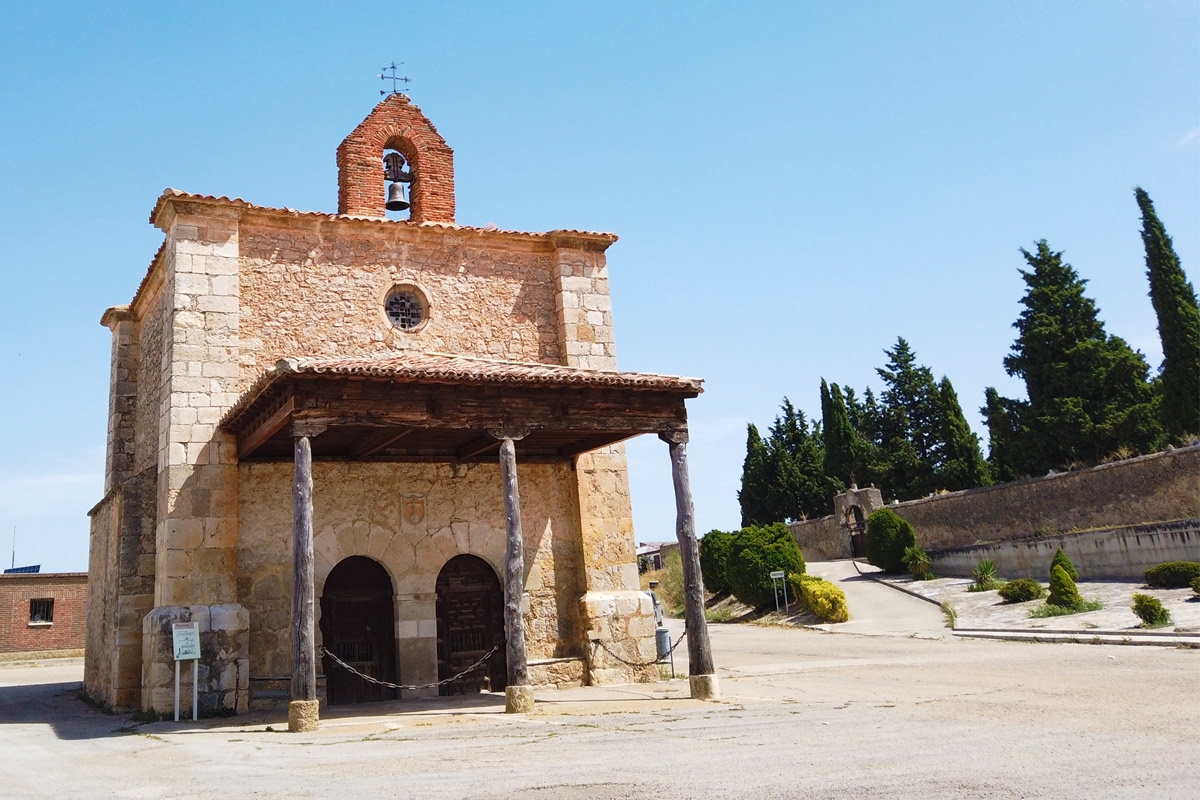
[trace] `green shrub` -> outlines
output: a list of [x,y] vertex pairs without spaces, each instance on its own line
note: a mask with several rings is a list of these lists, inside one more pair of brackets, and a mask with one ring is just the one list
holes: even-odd
[[770,572],[780,570],[786,573],[804,574],[805,566],[802,554],[789,529],[782,523],[774,523],[767,526],[752,526],[744,528],[733,535],[726,564],[725,573],[733,595],[740,601],[755,608],[773,606],[775,594]]
[[973,583],[968,587],[968,591],[976,592],[997,589],[1002,585],[994,563],[990,560],[986,559],[980,561],[972,571]]
[[800,592],[800,601],[814,614],[825,623],[838,623],[848,621],[849,617],[845,595],[841,589],[834,584],[819,577],[790,575],[793,590],[798,588]]
[[1052,559],[1049,570],[1052,571],[1055,566],[1061,565],[1074,582],[1079,580],[1079,573],[1060,546],[1056,551]]
[[1188,587],[1191,581],[1200,576],[1200,562],[1182,561],[1173,561],[1159,564],[1147,569],[1144,573],[1145,582],[1154,588],[1183,588]]
[[699,557],[704,585],[707,591],[717,594],[729,593],[730,587],[726,573],[726,566],[734,534],[730,532],[712,530],[699,540]]
[[1190,582],[1190,586],[1195,596],[1200,597],[1200,577],[1196,577]]
[[1082,599],[1079,604],[1073,607],[1064,607],[1047,603],[1040,605],[1029,612],[1030,618],[1042,618],[1064,616],[1098,610],[1104,606],[1097,600],[1090,601]]
[[1134,593],[1133,598],[1132,610],[1142,621],[1145,627],[1159,627],[1167,625],[1172,622],[1171,616],[1158,599],[1146,594]]
[[1047,604],[1068,609],[1074,609],[1080,607],[1083,602],[1076,585],[1065,568],[1060,565],[1055,565],[1051,571]]
[[679,548],[668,548],[662,557],[663,567],[659,574],[659,585],[655,593],[668,615],[678,617],[683,615],[685,604],[685,591],[681,556]]
[[906,567],[915,580],[931,580],[934,576],[930,569],[931,560],[927,552],[918,545],[912,545],[904,549],[903,559]]
[[885,508],[876,511],[869,516],[867,523],[866,546],[868,562],[888,573],[899,573],[905,570],[904,557],[905,549],[916,544],[915,533],[911,524],[889,509]]
[[1000,597],[1009,603],[1020,603],[1038,599],[1042,597],[1045,591],[1039,582],[1030,578],[1020,578],[1003,584],[998,591]]

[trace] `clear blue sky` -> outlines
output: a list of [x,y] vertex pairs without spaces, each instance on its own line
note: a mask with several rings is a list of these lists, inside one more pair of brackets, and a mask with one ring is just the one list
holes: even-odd
[[[0,472],[0,558],[7,567],[13,526],[17,527],[17,561],[55,570],[87,569],[87,511],[102,495],[110,336],[98,323],[104,308],[129,301],[162,237],[147,216],[165,186],[308,210],[336,210],[335,147],[379,99],[378,67],[396,59],[413,79],[409,92],[455,149],[459,222],[536,231],[569,227],[619,232],[609,257],[620,367],[705,377],[707,392],[691,404],[691,469],[699,530],[736,528],[746,422],[769,426],[784,396],[816,416],[820,378],[855,387],[876,386],[882,351],[903,334],[936,376],[949,375],[978,434],[985,386],[1019,397],[1023,389],[1002,370],[1023,290],[1018,249],[1045,237],[1087,280],[1109,331],[1130,340],[1157,369],[1161,353],[1146,284],[1134,185],[1149,191],[1194,283],[1200,247],[1200,5],[1196,2],[993,2],[574,3],[21,3],[6,8],[0,31],[0,263],[4,276]],[[665,445],[645,437],[628,445],[638,540],[673,539],[674,507]]]

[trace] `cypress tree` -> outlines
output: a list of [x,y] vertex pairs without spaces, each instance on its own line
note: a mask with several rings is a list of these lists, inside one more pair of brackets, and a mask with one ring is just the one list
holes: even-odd
[[765,445],[756,426],[751,423],[747,425],[747,441],[741,485],[738,495],[741,511],[742,527],[759,524],[768,524],[773,515],[768,505],[770,474]]
[[1135,196],[1142,214],[1142,235],[1150,290],[1149,295],[1156,313],[1163,354],[1161,373],[1161,393],[1160,418],[1167,433],[1175,438],[1200,433],[1200,309],[1194,288],[1187,280],[1173,247],[1172,241],[1156,214],[1152,201],[1144,190],[1137,186]]
[[822,378],[820,388],[822,412],[822,435],[824,447],[823,472],[828,479],[843,490],[851,484],[851,475],[854,469],[855,453],[855,436],[840,389],[835,382],[831,388]]
[[882,446],[889,469],[886,482],[901,500],[922,496],[936,488],[935,469],[941,450],[940,412],[938,392],[930,368],[917,364],[915,353],[903,337],[898,337],[896,345],[885,353],[889,358],[888,365],[875,371],[887,385],[883,395]]
[[987,464],[982,455],[978,438],[970,429],[950,380],[944,376],[938,386],[941,413],[943,449],[937,471],[937,481],[943,489],[953,490],[990,485],[991,481]]
[[989,455],[987,459],[993,479],[999,481],[1012,481],[1027,473],[1019,462],[1019,449],[1018,438],[1020,434],[1018,416],[1021,409],[1026,405],[1000,396],[995,387],[988,387],[985,391],[985,406],[980,409],[988,428],[989,438]]
[[1015,324],[1019,334],[1004,362],[1007,373],[1025,379],[1028,403],[1013,403],[1008,407],[1015,412],[1015,435],[1010,458],[1026,474],[1040,474],[1048,469],[1092,464],[1117,451],[1147,452],[1162,432],[1156,419],[1145,359],[1118,337],[1106,335],[1094,302],[1083,293],[1086,283],[1044,240],[1037,243],[1037,253],[1021,250],[1032,271],[1020,270],[1028,290],[1021,302],[1025,307]]

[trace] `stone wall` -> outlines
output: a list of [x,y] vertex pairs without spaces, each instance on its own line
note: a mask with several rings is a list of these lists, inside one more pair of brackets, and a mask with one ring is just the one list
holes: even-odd
[[800,547],[805,561],[820,561],[852,558],[851,538],[846,526],[842,524],[843,520],[835,515],[811,520],[804,520],[787,524]]
[[1050,533],[1186,518],[1200,514],[1200,446],[1191,446],[1079,470],[994,486],[968,490],[890,505],[891,509],[914,525],[919,543],[928,549],[962,546],[979,542],[994,542],[1028,537],[1039,532]]
[[[0,574],[0,654],[33,653],[47,653],[55,651],[76,651],[84,648],[86,623],[87,573],[45,573],[41,574]],[[49,622],[36,622],[31,619],[31,600],[53,600],[53,619]]]
[[1141,580],[1146,569],[1160,563],[1179,560],[1200,561],[1200,519],[1194,519],[1057,535],[938,550],[931,553],[932,570],[939,576],[969,577],[980,560],[988,559],[994,562],[999,573],[1007,578],[1032,577],[1043,581],[1048,580],[1049,566],[1056,550],[1062,548],[1085,580],[1114,579]]
[[[331,569],[349,555],[365,555],[383,564],[393,582],[400,681],[419,684],[437,681],[436,581],[441,568],[453,556],[472,553],[490,564],[502,582],[506,533],[499,465],[481,464],[314,463],[314,569],[317,598]],[[518,464],[525,549],[525,589],[523,601],[529,660],[581,657],[584,651],[577,605],[581,592],[579,515],[573,494],[574,477],[569,464]],[[241,486],[239,546],[239,602],[250,611],[251,675],[258,679],[290,675],[291,631],[292,464],[246,463],[239,467]],[[423,498],[425,513],[420,523],[412,524],[400,513],[405,496]]]
[[[1200,514],[1200,444],[1092,467],[1004,484],[944,494],[886,506],[913,524],[919,544],[930,550],[1021,539],[1040,534],[1190,518]],[[850,558],[850,540],[845,528],[832,516],[816,520],[793,523],[789,526],[807,558]]]
[[117,710],[140,708],[142,641],[142,618],[152,609],[155,575],[156,470],[152,467],[116,486],[89,514],[91,521],[88,592],[88,614],[84,685],[89,695]]
[[[241,240],[240,309],[240,361],[244,386],[281,358],[298,356],[351,357],[408,350],[464,354],[519,361],[560,363],[562,354],[555,317],[557,275],[553,274],[548,246],[499,236],[486,237],[381,224],[342,222],[338,225],[259,215],[243,220]],[[414,284],[429,301],[428,322],[416,331],[397,329],[383,311],[389,291],[398,284]]]

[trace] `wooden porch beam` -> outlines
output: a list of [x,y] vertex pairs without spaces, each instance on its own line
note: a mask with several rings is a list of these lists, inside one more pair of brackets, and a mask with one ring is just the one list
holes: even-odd
[[415,429],[409,428],[394,429],[388,428],[368,435],[352,448],[349,455],[354,459],[364,459],[392,445],[413,433]]
[[474,438],[455,450],[455,459],[464,461],[481,455],[489,451],[498,449],[502,443],[489,435]]
[[251,454],[279,432],[288,424],[295,407],[295,401],[293,397],[289,397],[277,410],[256,426],[243,432],[238,438],[238,452],[239,458],[243,458]]

